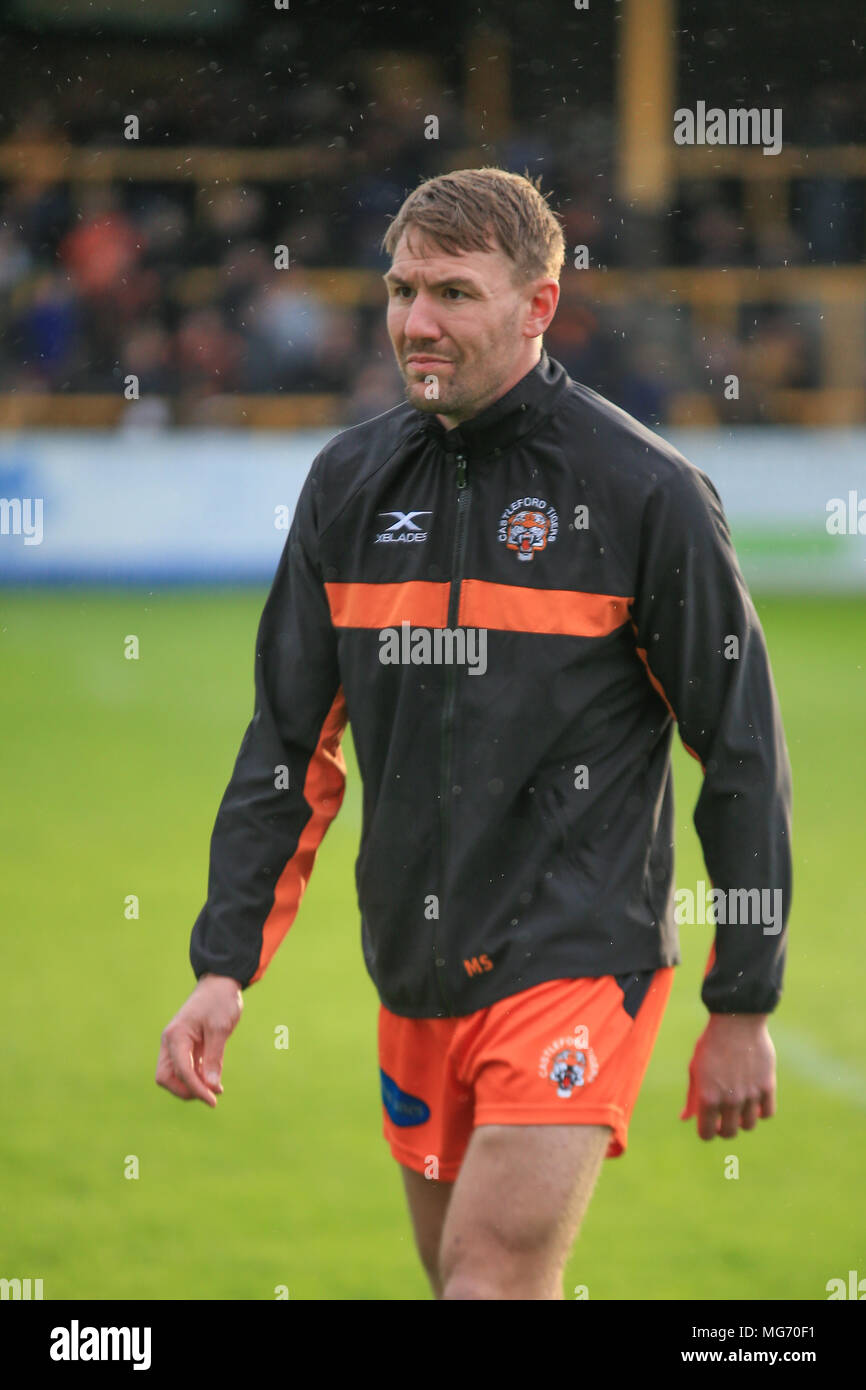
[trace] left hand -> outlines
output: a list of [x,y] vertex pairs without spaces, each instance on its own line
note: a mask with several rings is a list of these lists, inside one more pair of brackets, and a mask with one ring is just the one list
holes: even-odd
[[706,1028],[696,1044],[689,1068],[689,1085],[686,1105],[680,1117],[683,1121],[696,1115],[698,1136],[706,1141],[715,1137],[734,1138],[740,1128],[751,1131],[759,1118],[769,1118],[775,1114],[775,1050],[767,1028],[766,1014],[711,1014]]

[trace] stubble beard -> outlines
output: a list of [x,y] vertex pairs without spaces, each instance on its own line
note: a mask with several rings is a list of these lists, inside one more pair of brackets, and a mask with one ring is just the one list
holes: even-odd
[[[459,410],[464,405],[464,395],[459,389],[455,390],[453,384],[441,394],[428,397],[426,393],[429,385],[425,378],[429,376],[436,377],[436,369],[432,368],[423,375],[404,374],[404,388],[407,400],[415,409],[423,413],[450,415]],[[440,379],[440,390],[442,384]]]
[[[421,413],[457,417],[469,418],[479,410],[476,402],[482,399],[488,386],[486,382],[479,383],[480,388],[470,393],[461,388],[459,378],[455,381],[455,372],[438,397],[427,397],[425,393],[427,386],[424,377],[411,377],[407,374],[404,375],[404,388],[408,403]],[[436,376],[435,368],[431,368],[424,376]],[[460,364],[455,364],[458,370]]]

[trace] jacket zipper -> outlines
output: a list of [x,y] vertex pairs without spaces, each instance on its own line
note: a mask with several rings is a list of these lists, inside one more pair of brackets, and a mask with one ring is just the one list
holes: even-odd
[[[445,692],[441,730],[441,755],[440,804],[442,884],[447,873],[451,823],[450,809],[452,772],[453,730],[456,699],[456,667],[452,664],[445,667]],[[466,455],[461,453],[456,455],[457,508],[452,561],[452,575],[446,626],[452,631],[457,625],[463,569],[465,558],[468,516],[471,500],[471,488],[468,481]],[[453,1007],[444,983],[443,968],[434,963],[441,997],[449,1015],[453,1015]],[[434,952],[439,960],[438,951],[434,944]]]

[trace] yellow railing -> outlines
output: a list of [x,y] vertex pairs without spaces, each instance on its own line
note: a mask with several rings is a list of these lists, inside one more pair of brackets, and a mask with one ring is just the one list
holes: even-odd
[[[135,181],[266,182],[299,177],[329,177],[342,169],[371,169],[368,152],[327,143],[274,148],[181,146],[140,146],[134,141],[103,148],[78,147],[55,142],[8,140],[0,145],[0,179],[17,178],[95,182],[117,179]],[[671,150],[674,174],[677,180],[741,179],[750,184],[805,178],[866,178],[866,145],[784,146],[777,155],[764,155],[760,148],[739,146],[681,146]],[[490,148],[470,145],[450,153],[449,163],[455,168],[476,167],[490,162]]]
[[[195,426],[210,428],[266,430],[337,429],[345,426],[343,397],[336,395],[232,395],[210,397],[196,413]],[[0,393],[0,430],[49,429],[111,429],[134,422],[135,406],[114,395],[82,394]],[[766,419],[773,423],[803,426],[848,426],[866,423],[866,391],[817,389],[813,390],[774,390],[766,393]],[[731,421],[717,392],[674,392],[669,399],[664,423],[671,426],[709,427]]]

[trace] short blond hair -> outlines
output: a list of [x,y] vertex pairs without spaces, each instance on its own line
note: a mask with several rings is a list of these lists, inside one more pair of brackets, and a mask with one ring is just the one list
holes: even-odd
[[402,235],[413,226],[448,254],[491,250],[491,237],[512,261],[514,283],[527,282],[542,276],[559,280],[566,253],[562,227],[539,189],[541,175],[536,180],[488,165],[478,169],[466,169],[425,179],[405,200],[382,238],[381,249],[393,259]]

